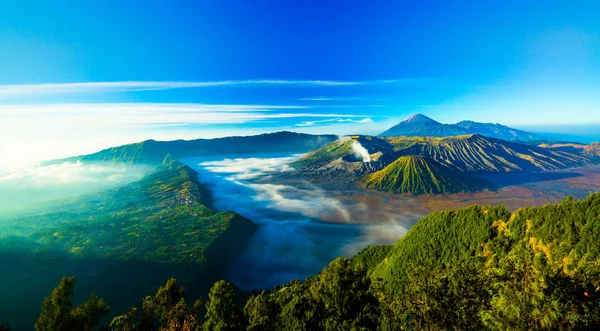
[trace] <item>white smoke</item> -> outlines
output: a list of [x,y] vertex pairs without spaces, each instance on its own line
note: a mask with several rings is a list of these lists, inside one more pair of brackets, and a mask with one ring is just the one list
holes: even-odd
[[353,143],[351,146],[351,150],[352,150],[354,155],[358,157],[362,158],[363,162],[370,162],[371,160],[370,154],[366,148],[356,140],[355,139]]
[[338,136],[338,141],[341,143],[345,143],[346,141],[353,140],[352,146],[351,144],[351,150],[356,157],[360,158],[365,162],[371,162],[371,158],[369,153],[368,150],[357,141],[348,136]]

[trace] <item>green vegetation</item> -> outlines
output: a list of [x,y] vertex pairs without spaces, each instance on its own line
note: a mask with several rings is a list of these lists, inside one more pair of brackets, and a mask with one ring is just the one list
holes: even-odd
[[213,155],[230,154],[272,153],[295,152],[301,152],[313,150],[337,139],[335,135],[311,135],[284,131],[273,133],[242,137],[229,137],[210,139],[163,141],[148,140],[138,143],[109,148],[96,153],[92,154],[45,162],[45,164],[54,164],[79,161],[87,163],[102,162],[108,162],[134,165],[141,164],[147,164],[158,165],[169,155],[176,159],[191,157]]
[[190,168],[176,161],[167,160],[164,164],[141,180],[120,188],[70,200],[49,213],[19,218],[12,222],[11,236],[0,237],[0,245],[10,248],[11,243],[17,238],[32,241],[37,251],[60,252],[83,258],[182,263],[205,263],[213,256],[220,261],[239,251],[256,228],[254,223],[232,212],[218,212],[210,208],[210,192],[198,182],[197,173]]
[[88,300],[75,308],[72,303],[74,292],[75,279],[71,277],[63,277],[56,288],[52,290],[51,295],[44,300],[42,306],[42,311],[35,325],[36,331],[79,331],[92,330],[98,323],[101,317],[109,312],[109,308],[103,300],[92,294]]
[[416,156],[402,156],[383,169],[374,173],[366,175],[358,180],[364,187],[380,191],[397,193],[401,194],[406,193],[417,194],[435,194],[461,192],[477,190],[483,186],[474,180],[470,179],[460,172],[451,170],[444,166],[428,158]]
[[157,295],[145,298],[141,309],[134,308],[113,320],[111,327],[115,330],[411,330],[471,329],[476,330],[597,329],[600,325],[600,192],[580,201],[570,198],[556,205],[520,209],[511,214],[504,206],[473,206],[455,211],[434,213],[418,222],[406,235],[393,246],[373,246],[365,249],[351,259],[339,258],[333,261],[322,272],[303,281],[296,280],[272,290],[256,293],[246,300],[243,310],[233,288],[224,281],[217,282],[211,291],[203,314],[199,300],[191,307],[185,302],[183,289],[172,280],[158,290]]

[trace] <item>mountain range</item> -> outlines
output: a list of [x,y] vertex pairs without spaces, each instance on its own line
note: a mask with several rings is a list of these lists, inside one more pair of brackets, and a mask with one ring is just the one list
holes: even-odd
[[530,141],[542,141],[545,139],[538,135],[520,130],[511,128],[500,124],[486,123],[482,123],[471,121],[464,121],[454,124],[442,124],[422,114],[415,114],[407,118],[379,135],[380,136],[425,136],[440,137],[455,136],[469,134],[476,134],[492,138],[513,141],[529,142]]
[[160,165],[168,155],[173,159],[200,156],[234,154],[239,155],[247,154],[264,153],[308,152],[337,139],[337,135],[314,135],[284,131],[252,136],[239,136],[209,139],[164,141],[148,140],[137,143],[124,145],[110,148],[91,154],[44,162],[43,165],[57,164],[68,162],[82,162],[86,163],[103,162],[117,163],[133,165],[141,164]]
[[[482,174],[488,177],[498,174],[517,173],[535,173],[596,165],[598,159],[590,154],[591,148],[579,149],[573,147],[561,148],[546,146],[536,146],[486,137],[476,134],[447,137],[413,137],[407,136],[391,137],[353,136],[353,139],[343,138],[330,143],[310,153],[292,164],[300,173],[319,181],[329,181],[333,179],[337,182],[354,181],[361,186],[371,189],[397,193],[430,194],[472,191],[496,186],[491,182],[483,183],[477,179]],[[357,155],[357,150],[365,150],[369,157],[366,163],[364,157]]]
[[[92,154],[45,162],[51,164],[66,162],[81,162],[88,163],[105,162],[131,165],[148,164],[156,166],[167,160],[198,156],[219,155],[238,155],[258,153],[276,153],[309,152],[306,156],[292,164],[299,174],[320,181],[338,180],[355,182],[361,186],[371,189],[396,193],[428,194],[451,193],[477,190],[494,186],[490,183],[484,184],[468,173],[478,174],[485,173],[537,172],[567,169],[595,164],[600,150],[597,145],[565,144],[536,144],[532,142],[509,141],[473,133],[455,135],[469,130],[484,131],[490,135],[535,139],[535,135],[496,124],[486,124],[464,121],[455,125],[441,124],[423,115],[413,115],[395,127],[405,130],[403,136],[356,136],[340,138],[334,135],[314,135],[289,132],[279,132],[254,136],[207,139],[164,141],[151,140],[106,149]],[[435,135],[453,135],[445,137],[435,137]],[[409,131],[418,136],[410,136]]]

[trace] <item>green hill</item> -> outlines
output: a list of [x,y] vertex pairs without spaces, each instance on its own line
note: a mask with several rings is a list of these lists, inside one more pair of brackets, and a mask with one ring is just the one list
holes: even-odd
[[333,135],[311,135],[284,131],[280,132],[250,136],[243,136],[208,139],[165,141],[150,140],[106,149],[99,152],[87,155],[72,157],[65,159],[48,161],[43,164],[53,164],[78,161],[90,163],[97,162],[111,162],[129,164],[148,164],[157,165],[161,163],[168,154],[177,159],[198,156],[229,154],[275,153],[294,152],[307,152],[318,148],[338,138]]
[[82,258],[184,263],[220,263],[230,255],[240,251],[257,227],[253,222],[232,212],[218,212],[210,208],[212,195],[197,179],[198,175],[194,170],[176,161],[167,161],[141,180],[120,188],[68,200],[43,214],[21,217],[11,222],[11,226],[5,227],[0,239],[0,246],[10,249],[21,244],[28,249],[34,248],[37,252],[56,252]]
[[428,158],[419,156],[402,156],[381,170],[364,176],[358,180],[365,188],[387,192],[391,192],[400,194],[404,193],[419,194],[433,194],[450,193],[470,191],[481,188],[481,185],[457,171],[454,171],[439,163]]
[[[600,245],[600,192],[582,200],[568,199],[560,203],[542,207],[524,208],[511,213],[503,206],[473,206],[454,211],[433,213],[418,222],[394,246],[374,246],[366,248],[350,260],[336,259],[318,275],[301,282],[294,282],[275,289],[268,300],[280,314],[269,316],[261,315],[275,324],[279,330],[296,327],[310,321],[315,329],[328,329],[325,325],[385,330],[420,329],[438,330],[449,329],[505,330],[540,329],[594,329],[600,326]],[[247,312],[257,308],[257,302],[251,298],[246,305]]]

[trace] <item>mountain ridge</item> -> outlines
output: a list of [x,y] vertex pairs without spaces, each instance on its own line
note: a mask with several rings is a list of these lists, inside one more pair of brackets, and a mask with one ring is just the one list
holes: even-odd
[[[497,182],[488,177],[509,173],[537,173],[596,165],[598,161],[575,151],[537,146],[491,138],[476,134],[468,134],[459,136],[445,137],[389,137],[355,136],[353,140],[339,139],[311,152],[291,165],[302,175],[318,181],[334,179],[338,182],[355,182],[361,186],[373,189],[404,194],[443,193],[458,192],[497,187]],[[427,165],[439,164],[439,171],[444,172],[443,177],[454,184],[439,188],[431,179],[427,185],[427,178],[432,178],[431,173],[426,167],[413,167],[406,175],[410,182],[404,183],[404,169],[407,165],[397,161],[402,157],[422,157],[428,160]],[[371,156],[371,162],[363,162],[352,155],[351,144],[359,143]],[[480,174],[486,176],[486,182],[482,183],[478,178]],[[393,164],[392,168],[384,169]],[[397,165],[401,169],[394,169]],[[420,176],[421,183],[417,183]]]
[[287,131],[271,133],[250,136],[238,136],[208,139],[162,141],[150,140],[108,148],[95,153],[54,160],[45,161],[41,165],[49,165],[67,162],[81,162],[85,163],[102,162],[120,163],[132,165],[145,164],[158,165],[169,155],[175,159],[197,156],[228,154],[273,153],[294,152],[309,152],[338,138],[334,135],[314,135],[298,133]]
[[426,136],[441,137],[454,136],[468,134],[477,134],[492,138],[513,141],[542,141],[546,139],[536,134],[508,127],[498,123],[483,123],[467,120],[462,121],[455,124],[444,124],[436,121],[422,114],[414,114],[380,134],[378,136]]

